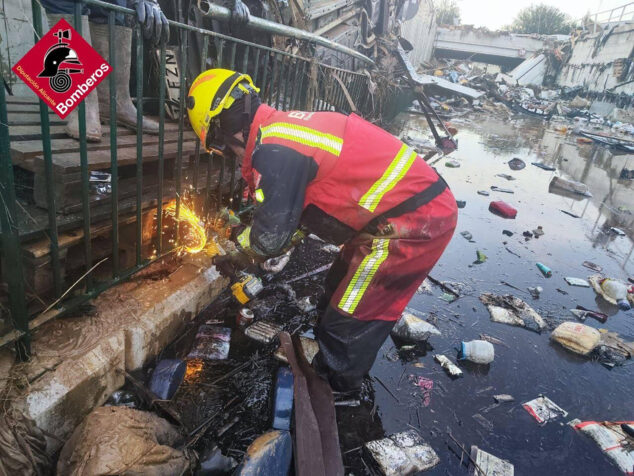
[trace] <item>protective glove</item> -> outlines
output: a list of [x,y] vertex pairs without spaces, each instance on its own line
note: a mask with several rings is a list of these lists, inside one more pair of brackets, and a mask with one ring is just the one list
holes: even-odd
[[246,271],[253,272],[257,270],[257,267],[254,259],[242,251],[235,251],[223,256],[218,255],[213,258],[212,262],[218,269],[222,275],[232,279],[236,279],[237,273],[240,271]]
[[131,0],[131,6],[136,10],[138,22],[143,25],[144,37],[152,41],[156,46],[163,40],[166,44],[169,39],[169,26],[168,21],[161,9],[157,0]]
[[230,22],[231,26],[241,26],[245,25],[249,22],[250,14],[249,8],[240,0],[224,0],[224,6],[230,10],[231,10],[231,18]]

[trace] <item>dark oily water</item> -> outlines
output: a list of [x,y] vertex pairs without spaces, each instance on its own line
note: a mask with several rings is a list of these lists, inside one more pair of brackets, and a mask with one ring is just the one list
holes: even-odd
[[[479,117],[458,124],[459,149],[451,156],[461,162],[461,168],[446,168],[443,159],[435,165],[449,184],[457,200],[466,200],[465,208],[461,210],[455,236],[431,275],[438,280],[464,283],[463,296],[451,303],[441,300],[442,290],[433,289],[434,295],[418,293],[408,305],[425,317],[432,313],[443,336],[432,336],[429,341],[434,350],[408,361],[392,361],[394,341],[387,339],[370,374],[391,389],[373,382],[376,409],[374,421],[360,426],[357,442],[381,432],[389,434],[415,427],[437,452],[442,463],[424,474],[466,474],[460,466],[460,451],[447,435],[448,431],[469,450],[472,444],[515,465],[515,475],[596,475],[621,474],[591,439],[565,424],[572,419],[621,421],[634,419],[634,361],[612,370],[572,353],[549,341],[550,330],[565,320],[576,320],[568,310],[578,305],[605,312],[610,316],[605,324],[589,318],[584,324],[613,331],[630,341],[634,340],[634,311],[622,312],[596,296],[591,288],[570,287],[563,279],[567,276],[586,278],[594,272],[581,265],[586,259],[603,267],[604,275],[625,281],[634,275],[633,242],[634,216],[625,209],[634,210],[634,182],[618,180],[622,168],[634,168],[634,155],[614,155],[607,149],[590,145],[578,146],[574,135],[566,136],[553,131],[545,122],[526,119],[507,121]],[[541,335],[526,329],[492,322],[484,305],[477,299],[482,292],[514,295],[524,300],[545,318],[549,326]],[[495,345],[495,361],[490,365],[460,364],[465,376],[453,381],[433,360],[433,354],[443,353],[454,360],[461,341],[477,340],[480,334],[495,336],[507,345]],[[541,427],[521,405],[543,393],[569,414]],[[594,198],[568,197],[547,192],[554,175],[586,183]],[[491,200],[504,200],[518,210],[517,218],[509,221],[487,211]],[[529,166],[515,172],[506,164],[514,158],[556,166],[556,173]],[[410,375],[434,380],[429,406],[424,406],[425,394],[413,384]],[[477,194],[477,190],[490,189],[491,184],[515,190],[513,195],[492,192],[488,198]],[[522,232],[533,230],[542,225],[545,235],[526,240]],[[496,405],[492,395],[511,394],[516,401]],[[552,269],[553,276],[546,279],[535,265],[540,261]],[[544,288],[538,300],[534,300],[526,288],[540,286]],[[485,263],[473,264],[477,249],[489,256]],[[615,226],[628,234],[621,237],[608,231]],[[363,464],[350,452],[348,461],[363,468]],[[473,243],[461,238],[461,231],[470,231]],[[496,174],[512,174],[517,180],[505,181]],[[582,218],[573,218],[560,210],[570,211]],[[513,237],[503,235],[503,229],[513,231]],[[417,128],[417,124],[409,121],[405,128]],[[514,285],[522,291],[503,285],[501,281]],[[351,413],[349,409],[340,409],[337,414]]]

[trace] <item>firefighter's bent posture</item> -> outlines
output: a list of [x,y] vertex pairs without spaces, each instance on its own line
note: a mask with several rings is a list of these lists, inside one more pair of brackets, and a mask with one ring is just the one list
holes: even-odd
[[239,266],[249,259],[262,260],[285,252],[297,229],[301,227],[332,243],[343,246],[326,279],[326,306],[316,330],[319,352],[315,360],[316,369],[327,378],[335,391],[356,391],[372,365],[379,349],[410,299],[440,257],[452,237],[457,221],[456,201],[443,179],[410,148],[392,135],[357,116],[330,112],[282,112],[260,103],[256,88],[249,76],[222,69],[213,69],[202,73],[193,83],[188,96],[188,112],[193,127],[208,150],[220,142],[228,144],[242,162],[242,174],[258,204],[252,223],[238,238],[243,251],[220,259]]

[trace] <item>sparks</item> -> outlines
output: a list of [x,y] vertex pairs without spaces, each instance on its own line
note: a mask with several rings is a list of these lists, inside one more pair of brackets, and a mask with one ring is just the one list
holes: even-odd
[[[201,220],[191,209],[181,202],[179,217],[178,221],[186,225],[181,227],[180,240],[185,251],[191,254],[197,253],[203,250],[207,242],[207,238],[205,228]],[[165,214],[175,219],[176,217],[176,204],[174,200],[164,210]]]

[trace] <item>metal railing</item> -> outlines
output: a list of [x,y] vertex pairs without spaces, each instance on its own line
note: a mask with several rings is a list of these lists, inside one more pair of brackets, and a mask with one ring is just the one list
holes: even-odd
[[[63,274],[60,229],[69,230],[69,221],[58,209],[54,176],[57,165],[48,107],[39,100],[39,118],[42,144],[41,153],[47,210],[45,222],[37,233],[26,233],[16,207],[24,208],[16,199],[15,175],[21,165],[12,163],[8,103],[4,89],[0,87],[0,195],[4,204],[0,208],[3,277],[8,293],[8,314],[13,328],[0,334],[0,346],[16,341],[19,359],[27,359],[30,354],[30,336],[33,329],[89,300],[173,251],[178,244],[180,223],[178,219],[186,194],[202,217],[211,217],[223,204],[238,210],[242,201],[241,181],[236,173],[238,165],[233,157],[202,151],[198,139],[188,162],[184,165],[184,146],[186,126],[184,116],[187,88],[192,78],[187,77],[190,34],[202,37],[201,71],[213,67],[224,67],[248,73],[260,88],[262,101],[283,110],[334,110],[346,113],[365,110],[370,103],[369,78],[364,74],[319,63],[315,60],[170,20],[172,36],[178,38],[178,62],[181,74],[178,95],[178,127],[176,153],[171,155],[171,189],[166,188],[166,69],[168,44],[158,46],[158,99],[150,101],[144,97],[144,41],[142,31],[137,23],[134,28],[137,123],[136,142],[125,142],[135,150],[135,160],[124,167],[117,156],[121,138],[117,135],[115,74],[118,52],[114,46],[115,15],[122,14],[134,19],[135,11],[96,0],[84,0],[75,3],[74,26],[81,35],[81,12],[85,5],[100,6],[108,10],[109,40],[109,62],[114,71],[108,76],[110,101],[109,114],[109,135],[110,211],[93,216],[94,206],[91,202],[91,151],[87,143],[86,106],[83,101],[78,107],[79,129],[78,152],[81,212],[74,224],[83,231],[81,276],[71,286],[69,277]],[[50,292],[35,310],[28,306],[22,255],[25,241],[34,237],[47,237],[50,273],[52,283]],[[156,164],[150,168],[144,161],[145,144],[142,129],[145,102],[146,107],[156,103],[159,125]],[[132,266],[122,266],[120,262],[120,235],[124,217],[126,226],[134,226],[134,257]],[[93,228],[104,223],[109,230],[110,250],[106,258],[96,261],[93,252]],[[174,240],[165,244],[163,237],[165,205],[169,200],[175,201]],[[144,252],[144,216],[155,213],[157,235],[152,237],[155,252]],[[123,172],[136,182],[130,196],[134,203],[123,210],[120,186]],[[32,6],[36,43],[43,33],[40,4],[34,0]],[[144,171],[151,174],[153,186],[149,193],[143,188],[149,177]],[[105,260],[109,265],[108,277],[103,274]],[[355,54],[356,61],[367,63],[362,55]],[[100,266],[100,279],[93,276]],[[308,35],[304,40],[316,40]]]
[[584,16],[580,21],[582,24],[587,21],[591,22],[593,33],[596,33],[597,27],[608,26],[624,22],[634,22],[634,2],[630,2],[611,9],[601,11]]

